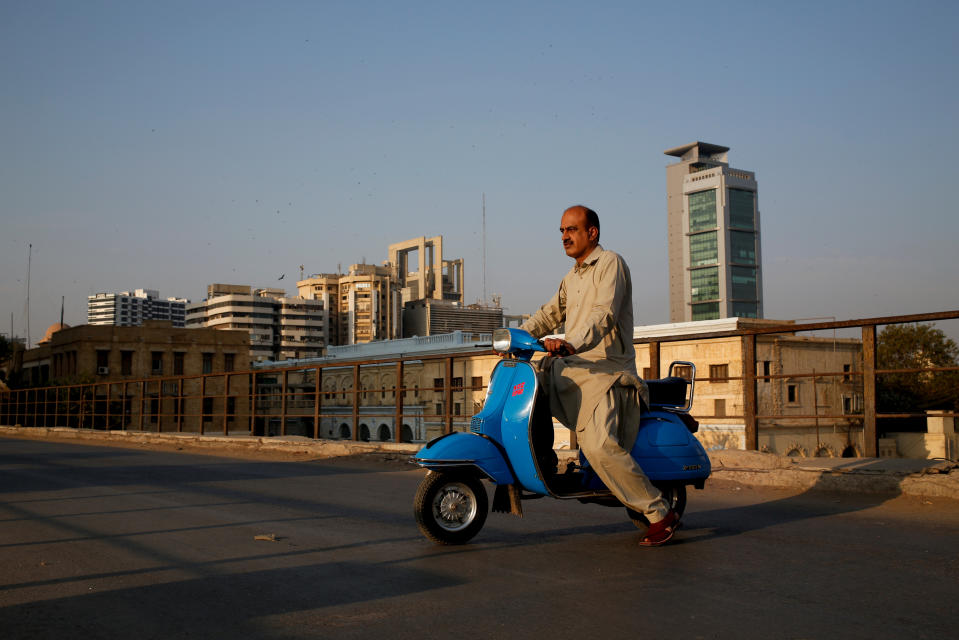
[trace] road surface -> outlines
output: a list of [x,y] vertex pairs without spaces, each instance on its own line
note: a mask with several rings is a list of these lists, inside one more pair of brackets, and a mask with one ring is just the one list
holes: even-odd
[[412,498],[423,472],[402,462],[376,458],[297,461],[234,458],[190,453],[0,438],[0,632],[3,638],[537,638],[933,638],[956,637],[959,626],[956,599],[959,588],[959,503],[947,500],[758,489],[718,483],[690,493],[688,510],[675,544],[656,549],[638,548],[639,534],[620,509],[545,499],[526,502],[524,519],[495,513],[470,545],[438,548],[420,536],[411,514]]

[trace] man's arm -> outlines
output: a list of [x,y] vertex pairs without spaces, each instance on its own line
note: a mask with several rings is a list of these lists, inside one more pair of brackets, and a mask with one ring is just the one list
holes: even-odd
[[554,296],[545,304],[528,320],[519,327],[537,338],[540,338],[551,333],[565,321],[565,310],[566,302],[565,287],[562,283]]
[[578,352],[588,351],[598,345],[614,328],[631,283],[628,268],[622,258],[611,252],[607,252],[596,264],[594,282],[597,288],[595,301],[584,322],[580,323],[573,331],[566,331],[566,340]]

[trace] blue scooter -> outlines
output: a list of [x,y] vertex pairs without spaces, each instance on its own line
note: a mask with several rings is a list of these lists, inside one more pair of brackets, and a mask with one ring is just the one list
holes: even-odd
[[[539,380],[530,361],[535,352],[545,352],[542,343],[520,329],[504,328],[493,332],[493,349],[506,356],[493,369],[483,410],[472,417],[470,432],[453,432],[430,441],[411,461],[429,470],[419,487],[414,500],[414,514],[422,535],[439,544],[465,544],[483,528],[490,508],[482,478],[495,484],[492,510],[522,516],[522,500],[549,497],[622,507],[622,503],[607,489],[580,451],[578,464],[570,463],[563,473],[557,473],[557,459],[552,447],[553,429],[548,400],[539,391]],[[680,517],[685,509],[687,484],[702,489],[712,469],[704,448],[692,434],[698,430],[698,424],[689,414],[694,392],[695,365],[687,362],[672,362],[668,378],[647,381],[651,405],[643,411],[639,433],[630,453]],[[693,372],[690,381],[672,375],[674,366],[687,364]],[[639,529],[649,526],[645,516],[626,507],[629,517]]]

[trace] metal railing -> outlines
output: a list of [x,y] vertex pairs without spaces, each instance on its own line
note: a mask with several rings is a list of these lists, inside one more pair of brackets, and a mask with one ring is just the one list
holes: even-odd
[[[391,442],[422,441],[435,434],[467,429],[476,402],[481,402],[485,385],[467,384],[481,371],[488,377],[490,367],[473,367],[473,376],[467,376],[467,362],[496,355],[492,350],[477,350],[466,353],[434,353],[375,359],[302,364],[268,369],[16,389],[0,393],[0,424],[30,427],[58,427],[269,436],[303,435],[314,439],[325,437],[380,440],[386,426]],[[958,371],[959,367],[927,367],[911,369],[877,369],[876,326],[959,319],[959,311],[783,325],[636,339],[634,344],[648,348],[650,378],[658,378],[663,370],[660,361],[664,344],[739,338],[743,372],[741,376],[697,377],[697,382],[713,384],[742,382],[742,414],[709,415],[693,408],[697,419],[741,420],[745,427],[745,449],[758,450],[761,422],[776,419],[813,420],[818,431],[820,420],[861,420],[863,456],[878,456],[877,420],[925,416],[919,413],[878,413],[877,408],[877,378],[890,374]],[[853,371],[813,370],[757,374],[757,341],[767,336],[857,328],[861,330],[860,369]],[[812,381],[814,399],[819,379],[856,380],[862,389],[862,412],[822,412],[817,404],[812,413],[777,413],[760,411],[758,383],[784,379]],[[409,366],[418,367],[421,378],[442,380],[442,384],[408,386],[404,382]],[[394,382],[366,388],[363,373],[376,372]],[[427,376],[422,373],[428,367],[439,375]],[[571,433],[570,446],[576,448],[575,433]],[[335,389],[324,382],[336,379]],[[939,415],[957,417],[955,413],[946,412]]]

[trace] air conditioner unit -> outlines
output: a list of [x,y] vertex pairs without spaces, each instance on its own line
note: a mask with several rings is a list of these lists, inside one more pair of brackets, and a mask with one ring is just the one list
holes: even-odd
[[97,368],[97,374],[100,375],[108,375],[109,373],[109,367],[105,366],[101,366]]

